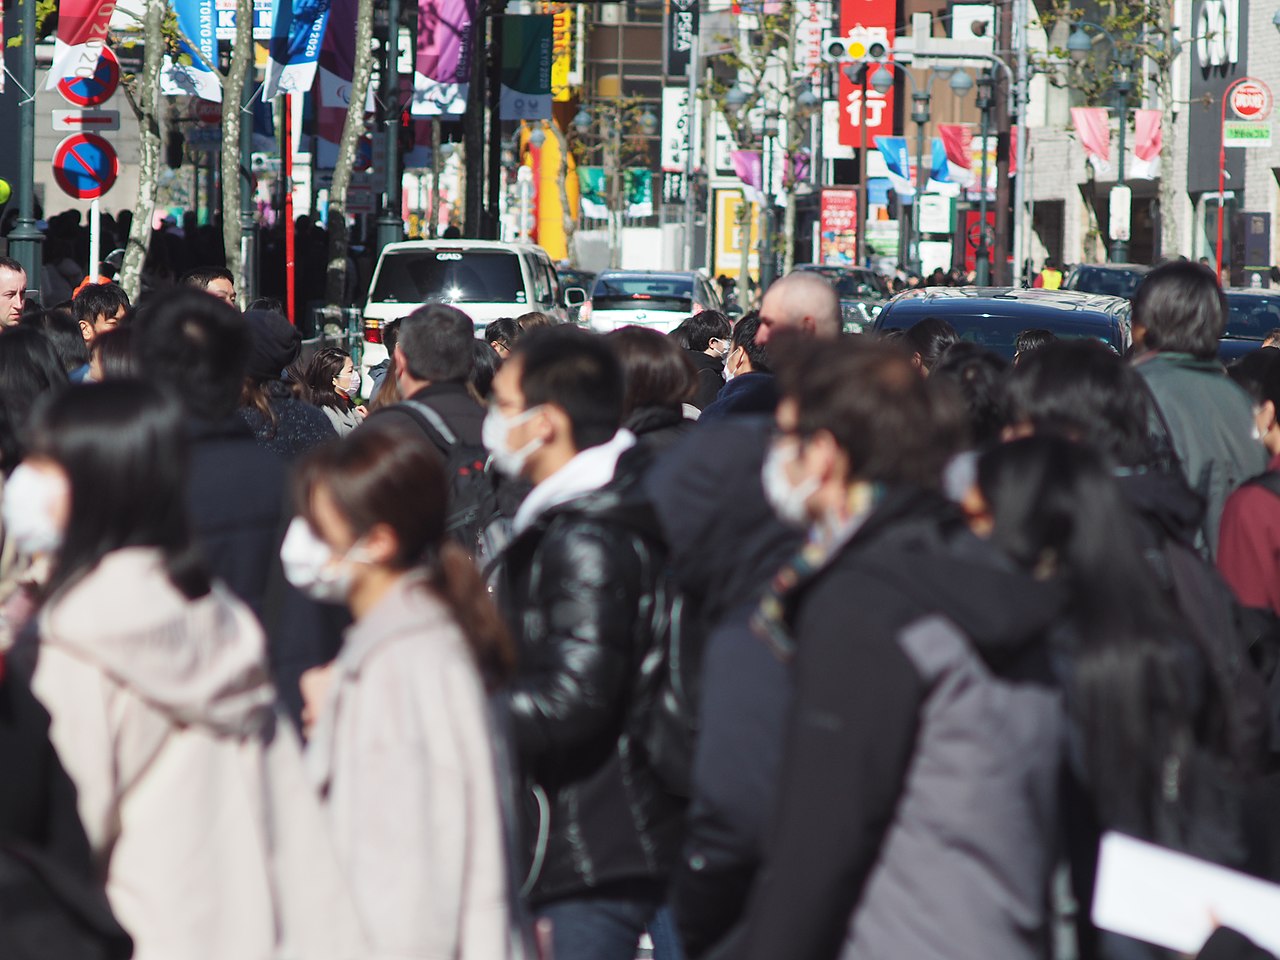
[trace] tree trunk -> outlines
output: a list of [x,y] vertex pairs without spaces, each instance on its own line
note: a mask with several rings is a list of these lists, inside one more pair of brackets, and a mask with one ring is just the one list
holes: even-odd
[[[1179,207],[1182,192],[1174,180],[1174,168],[1177,142],[1176,137],[1177,132],[1172,109],[1174,95],[1170,63],[1166,63],[1156,72],[1158,93],[1163,113],[1161,129],[1163,141],[1160,155],[1158,196],[1160,208],[1160,255],[1165,258],[1176,257],[1180,252],[1190,256],[1192,252],[1190,247],[1183,251],[1178,221]],[[1171,7],[1162,9],[1163,22],[1161,26],[1167,50],[1172,48],[1174,40]]]
[[163,131],[157,106],[164,45],[162,33],[166,7],[164,0],[147,0],[144,18],[144,66],[138,82],[136,98],[130,99],[139,123],[140,138],[139,147],[137,204],[134,211],[119,280],[132,301],[136,302],[141,292],[141,279],[151,237]]
[[241,123],[246,122],[241,110],[241,102],[254,47],[252,36],[253,0],[236,0],[236,34],[227,76],[223,84],[222,97],[222,148],[221,152],[222,188],[222,228],[226,267],[236,279],[237,290],[243,292],[242,234],[240,222],[241,188],[240,137]]
[[328,304],[346,305],[347,259],[349,246],[346,203],[357,146],[365,131],[365,105],[373,64],[373,30],[374,8],[373,0],[359,0],[356,28],[356,58],[350,98],[330,189],[327,220],[328,236],[328,260],[326,274],[326,300]]
[[567,187],[569,151],[569,145],[566,137],[554,120],[548,124],[548,128],[556,139],[559,149],[559,164],[557,174],[557,186],[562,209],[562,218],[566,244],[566,255],[570,263],[575,263],[573,240],[577,225],[576,219],[571,211]]

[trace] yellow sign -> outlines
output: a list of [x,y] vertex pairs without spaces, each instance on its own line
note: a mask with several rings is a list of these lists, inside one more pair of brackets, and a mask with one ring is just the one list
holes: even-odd
[[[715,276],[727,275],[736,279],[740,277],[742,266],[742,241],[745,228],[737,221],[745,201],[740,189],[716,189],[714,193],[715,231],[715,242],[713,266]],[[748,267],[749,275],[754,279],[758,276],[759,258],[759,206],[752,202],[750,209]]]
[[551,86],[553,102],[568,102],[572,95],[572,77],[576,43],[574,27],[574,4],[544,2],[541,7],[543,13],[553,15],[553,57],[551,67]]

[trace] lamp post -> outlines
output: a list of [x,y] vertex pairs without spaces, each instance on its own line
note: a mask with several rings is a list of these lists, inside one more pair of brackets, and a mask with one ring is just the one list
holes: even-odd
[[403,158],[400,154],[399,134],[401,118],[399,72],[399,20],[400,0],[387,0],[388,30],[385,51],[383,98],[384,130],[384,202],[377,221],[376,238],[379,253],[386,245],[403,240],[403,221],[401,213],[402,167]]
[[989,68],[983,72],[977,83],[978,93],[976,102],[981,112],[982,157],[979,188],[979,224],[977,248],[975,252],[976,285],[985,286],[990,283],[990,251],[987,239],[988,235],[987,220],[987,187],[989,168],[989,152],[987,148],[990,128],[990,115],[993,104],[992,89],[995,81]]
[[24,97],[19,106],[20,125],[19,132],[19,164],[17,182],[18,216],[8,237],[10,254],[23,265],[27,278],[27,295],[35,291],[39,301],[41,256],[39,250],[44,237],[36,227],[34,215],[35,83],[35,3],[24,4],[22,15],[21,55],[19,59],[19,91]]
[[[1119,44],[1111,33],[1100,25],[1089,21],[1076,21],[1067,40],[1067,50],[1072,59],[1078,63],[1084,60],[1092,51],[1093,45],[1086,28],[1094,30],[1105,38],[1118,59],[1119,69],[1115,74],[1112,84],[1117,99],[1118,131],[1118,163],[1116,188],[1125,188],[1126,139],[1128,120],[1129,97],[1133,89],[1132,72],[1134,61],[1134,43]],[[1126,262],[1128,258],[1128,241],[1122,238],[1113,238],[1109,251],[1109,261],[1114,262]],[[1146,37],[1141,33],[1133,42],[1140,42]]]

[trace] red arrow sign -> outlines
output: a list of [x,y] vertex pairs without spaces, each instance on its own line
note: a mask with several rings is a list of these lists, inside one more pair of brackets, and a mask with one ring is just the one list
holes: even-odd
[[53,110],[51,116],[51,124],[54,131],[67,133],[85,130],[114,131],[120,129],[120,115],[118,111],[78,110]]

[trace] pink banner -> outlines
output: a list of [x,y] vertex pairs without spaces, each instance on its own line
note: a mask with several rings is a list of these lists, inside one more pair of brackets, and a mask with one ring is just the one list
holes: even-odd
[[466,0],[419,0],[419,22],[415,63],[415,81],[412,114],[426,116],[457,115],[465,112],[469,83],[472,12]]
[[[58,4],[58,25],[53,59],[45,89],[55,89],[61,79],[71,77],[93,77],[107,38],[109,22],[116,6],[114,0],[99,2],[95,0],[61,0]],[[29,2],[24,8],[34,13],[34,2]]]
[[763,200],[763,173],[762,156],[761,152],[740,150],[730,152],[730,159],[735,173],[744,185],[746,198],[751,202],[758,203]]
[[1150,162],[1158,158],[1163,145],[1162,128],[1162,111],[1151,109],[1135,110],[1135,156],[1142,160]]
[[1096,158],[1098,165],[1105,167],[1109,164],[1110,142],[1110,130],[1107,110],[1103,108],[1092,108],[1076,107],[1071,109],[1073,123],[1078,139],[1085,151],[1087,157]]
[[973,136],[971,128],[967,125],[961,124],[937,124],[938,134],[943,143],[948,163],[962,169],[971,169],[972,163],[972,142]]

